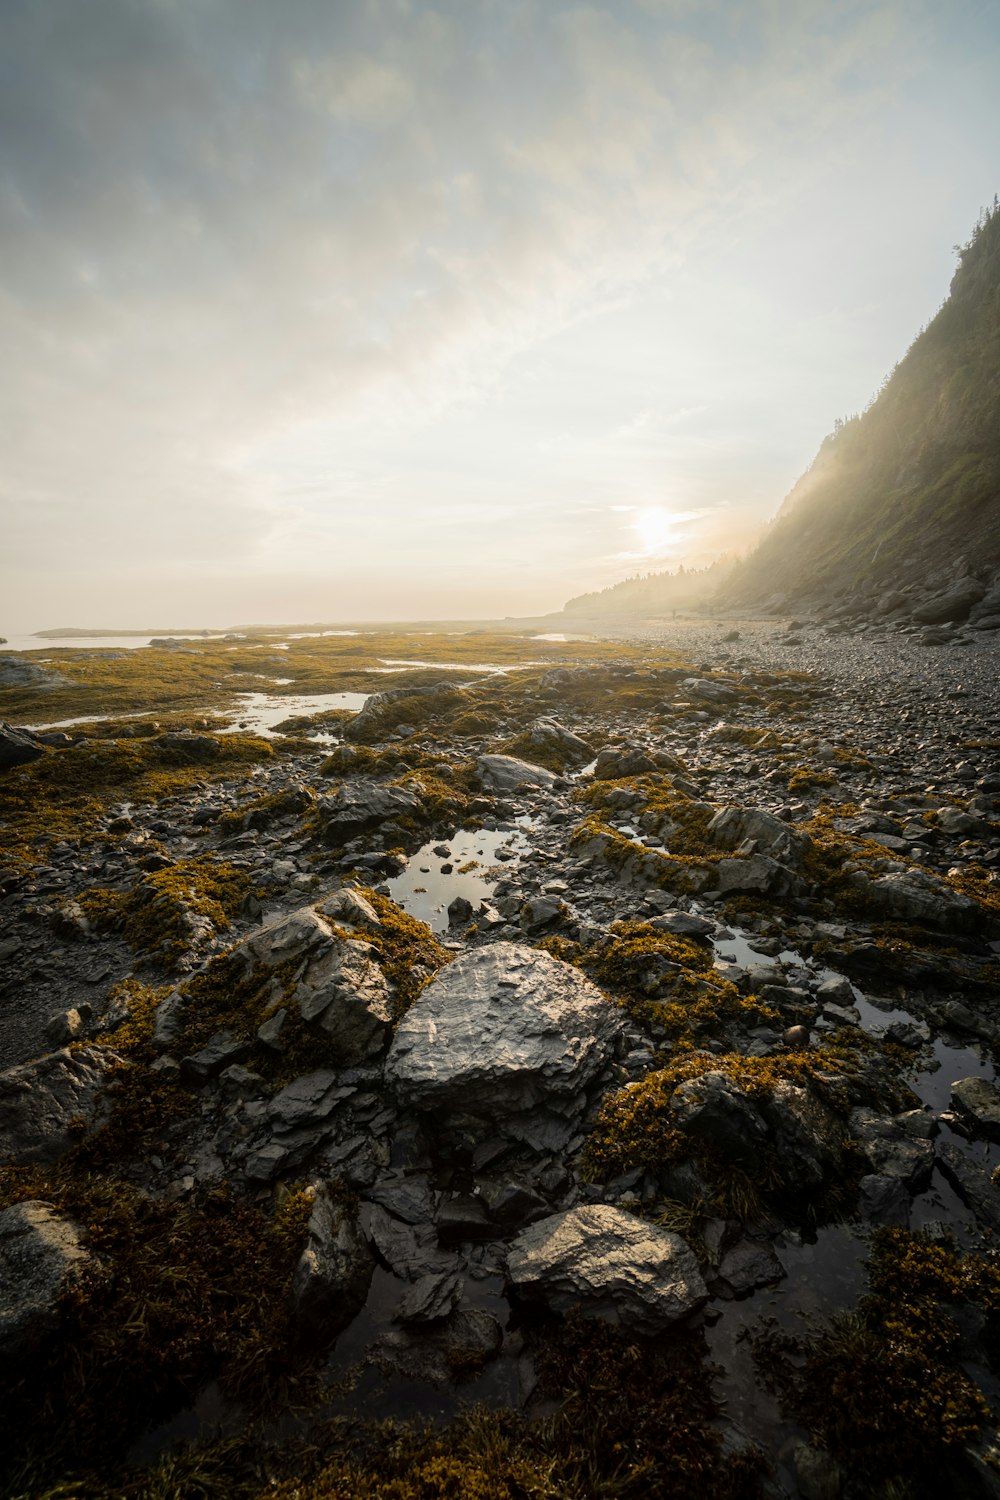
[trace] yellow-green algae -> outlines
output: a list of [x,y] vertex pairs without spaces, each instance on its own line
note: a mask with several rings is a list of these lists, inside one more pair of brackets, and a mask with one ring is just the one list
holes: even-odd
[[777,1020],[777,1012],[754,995],[742,996],[735,985],[715,969],[711,948],[692,939],[671,935],[640,919],[613,923],[607,935],[588,947],[555,935],[542,940],[538,946],[581,969],[614,1000],[624,1006],[634,1018],[680,1046],[692,1047],[703,1034],[734,1024],[754,1026]]
[[[150,1468],[131,1470],[110,1460],[87,1471],[80,1462],[63,1465],[64,1485],[13,1490],[19,1500],[153,1500],[423,1500],[741,1500],[757,1500],[768,1465],[757,1449],[727,1445],[716,1421],[719,1412],[701,1338],[687,1333],[654,1344],[632,1340],[607,1325],[570,1316],[535,1340],[535,1356],[549,1415],[534,1420],[510,1409],[469,1408],[444,1425],[411,1425],[332,1416],[301,1402],[284,1441],[258,1421],[236,1438],[201,1444],[166,1456]],[[59,1471],[55,1462],[35,1476]]]
[[128,892],[91,887],[77,897],[86,916],[96,925],[121,932],[135,952],[167,968],[191,946],[190,916],[204,918],[218,934],[225,931],[254,886],[247,872],[208,855],[178,861],[162,869],[144,874]]
[[606,1097],[585,1146],[584,1165],[588,1175],[600,1180],[640,1167],[656,1172],[692,1151],[692,1141],[676,1128],[670,1102],[679,1085],[710,1072],[722,1072],[751,1098],[765,1096],[779,1083],[807,1084],[829,1098],[832,1105],[843,1107],[848,1097],[837,1085],[837,1079],[851,1075],[856,1066],[850,1050],[830,1044],[799,1052],[790,1052],[761,1057],[732,1052],[723,1054],[683,1053],[664,1067]]
[[48,846],[61,840],[102,839],[117,843],[117,836],[103,833],[100,826],[111,807],[126,800],[138,805],[158,803],[175,794],[238,776],[276,754],[269,741],[246,735],[215,735],[205,737],[217,747],[209,759],[192,759],[181,750],[153,739],[88,742],[67,749],[50,751],[37,761],[8,770],[0,779],[0,828],[7,859],[27,867],[44,859]]

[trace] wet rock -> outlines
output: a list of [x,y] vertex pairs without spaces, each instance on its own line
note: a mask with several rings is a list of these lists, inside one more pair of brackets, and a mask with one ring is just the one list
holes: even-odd
[[922,868],[913,868],[900,872],[893,872],[873,878],[862,871],[856,871],[850,877],[852,885],[880,911],[889,916],[923,925],[939,931],[974,931],[983,925],[983,915],[977,903],[953,889],[943,880]]
[[432,706],[435,711],[455,708],[466,701],[462,692],[452,681],[409,687],[402,687],[371,695],[360,712],[352,719],[346,722],[341,731],[345,739],[354,743],[371,744],[397,728],[400,723],[400,705],[412,704],[414,722],[425,718],[425,706]]
[[0,1073],[0,1162],[10,1159],[17,1163],[53,1162],[105,1120],[108,1110],[103,1091],[109,1075],[122,1060],[109,1049],[87,1045],[75,1051],[63,1049]]
[[181,1059],[181,1073],[185,1080],[199,1086],[206,1084],[234,1063],[241,1062],[251,1049],[251,1044],[247,1039],[238,1037],[227,1031],[214,1036],[200,1051]]
[[453,1384],[456,1379],[479,1371],[501,1352],[503,1333],[499,1323],[492,1315],[479,1308],[459,1308],[445,1319],[430,1324],[410,1322],[407,1326],[388,1329],[376,1342],[369,1357],[381,1370],[438,1386]]
[[518,786],[525,785],[548,789],[556,779],[556,774],[545,768],[511,756],[496,754],[488,754],[479,757],[476,764],[481,784],[485,789],[504,794],[514,791]]
[[346,888],[334,893],[317,904],[315,910],[320,914],[339,924],[374,931],[382,929],[382,922],[371,903],[358,891]]
[[338,1074],[327,1068],[299,1076],[273,1096],[268,1106],[268,1116],[276,1129],[287,1133],[320,1128],[326,1123],[338,1103],[353,1096],[354,1088],[340,1084]]
[[859,1108],[852,1111],[849,1118],[850,1129],[873,1173],[902,1181],[912,1193],[921,1192],[929,1184],[934,1164],[934,1146],[930,1141],[917,1138],[892,1117],[878,1115],[870,1109]]
[[61,1298],[87,1267],[95,1263],[92,1256],[82,1247],[79,1228],[44,1202],[26,1201],[0,1212],[0,1356],[12,1359],[30,1355],[49,1333],[57,1329],[61,1320]]
[[806,1086],[779,1081],[761,1103],[761,1111],[769,1127],[783,1182],[789,1188],[807,1191],[819,1188],[828,1177],[837,1175],[843,1167],[842,1141],[844,1133],[844,1122]]
[[913,617],[918,623],[932,625],[962,621],[967,618],[972,608],[982,600],[986,592],[984,585],[972,580],[967,580],[948,590],[936,595],[914,608]]
[[317,1190],[307,1229],[307,1241],[293,1276],[292,1286],[293,1324],[302,1343],[316,1345],[328,1343],[359,1311],[366,1298],[375,1264],[346,1206],[332,1196],[325,1186]]
[[363,1202],[359,1214],[359,1226],[365,1238],[388,1268],[401,1279],[415,1281],[426,1275],[456,1269],[459,1264],[455,1256],[439,1248],[436,1228],[431,1224],[407,1225],[394,1218],[379,1204]]
[[528,731],[529,744],[540,753],[557,755],[562,763],[570,765],[584,765],[594,757],[593,748],[583,739],[570,731],[553,719],[539,719]]
[[679,936],[699,938],[707,938],[714,932],[716,924],[708,918],[677,910],[666,910],[651,918],[649,924],[658,930]]
[[982,1166],[969,1158],[960,1149],[949,1142],[941,1142],[937,1150],[937,1162],[943,1174],[980,1221],[995,1232],[1000,1232],[1000,1186],[996,1185]]
[[407,1224],[414,1225],[427,1222],[434,1217],[435,1201],[428,1177],[421,1174],[399,1178],[383,1178],[368,1191],[368,1198],[373,1202],[378,1203],[397,1219]]
[[[490,1217],[494,1222],[507,1227],[523,1224],[548,1214],[549,1208],[545,1199],[524,1184],[512,1179],[503,1179],[483,1184],[482,1197]],[[559,1181],[561,1186],[566,1175],[564,1171]]]
[[522,1297],[543,1301],[557,1313],[577,1309],[586,1314],[619,1322],[626,1330],[653,1335],[690,1316],[703,1305],[709,1296],[692,1251],[680,1237],[603,1203],[580,1207],[548,1217],[520,1232],[509,1248],[507,1261],[509,1282]]
[[898,1177],[875,1174],[868,1174],[861,1179],[859,1186],[858,1211],[860,1217],[867,1222],[879,1225],[896,1225],[905,1227],[909,1226],[911,1196],[904,1182]]
[[723,1285],[722,1292],[736,1298],[746,1296],[758,1288],[774,1285],[788,1274],[770,1244],[749,1238],[744,1238],[726,1251],[718,1267],[717,1278]]
[[328,948],[332,941],[329,927],[313,907],[304,907],[268,924],[247,938],[234,949],[234,954],[243,956],[247,962],[256,962],[268,967],[276,967],[291,959],[301,957],[314,950]]
[[715,705],[734,703],[738,695],[736,691],[731,685],[711,679],[687,678],[682,681],[681,686],[686,694],[695,700]]
[[392,819],[421,817],[423,809],[420,799],[414,791],[404,787],[387,786],[355,778],[330,795],[317,800],[316,809],[325,843],[338,847]]
[[449,926],[461,926],[466,924],[471,920],[473,913],[472,903],[465,897],[457,896],[448,904],[447,911]]
[[785,822],[772,814],[762,810],[748,807],[729,806],[721,809],[712,817],[706,830],[706,836],[709,842],[720,848],[734,851],[750,840],[756,847],[756,852],[763,852],[779,862],[789,863],[800,860],[808,841],[791,830]]
[[391,1029],[390,989],[382,970],[369,956],[368,946],[355,940],[331,939],[311,958],[291,997],[303,1020],[317,1026],[332,1039],[339,1061],[345,1065],[357,1064],[378,1055],[385,1048]]
[[563,917],[567,910],[565,903],[557,895],[541,895],[530,899],[521,906],[519,916],[520,924],[526,933],[532,934],[555,924]]
[[810,1034],[808,1028],[802,1025],[795,1025],[786,1029],[782,1035],[783,1044],[791,1049],[801,1050],[809,1046]]
[[464,1282],[460,1273],[448,1270],[421,1276],[403,1293],[393,1314],[394,1322],[419,1324],[431,1322],[447,1316],[454,1310],[461,1298]]
[[724,1072],[711,1072],[681,1083],[670,1100],[677,1127],[717,1151],[724,1160],[751,1170],[759,1164],[761,1151],[768,1141],[768,1127],[756,1107]]
[[842,1471],[827,1451],[799,1441],[793,1451],[793,1461],[797,1486],[801,1500],[838,1500],[843,1491],[844,1481]]
[[714,889],[720,895],[741,893],[780,896],[799,894],[805,889],[803,881],[789,869],[767,855],[754,854],[747,858],[724,858],[711,867]]
[[[29,763],[42,757],[46,752],[44,748],[29,731],[17,727],[0,720],[0,771],[7,770],[19,765]],[[4,659],[0,659],[0,667]]]
[[85,1021],[79,1010],[74,1008],[51,1016],[45,1025],[45,1037],[53,1047],[62,1047],[81,1036],[85,1029]]
[[633,747],[613,748],[608,747],[601,750],[597,755],[593,774],[596,780],[611,780],[643,774],[657,769],[657,761],[644,751]]
[[460,1194],[442,1203],[437,1215],[436,1225],[439,1238],[443,1243],[455,1244],[466,1241],[487,1240],[494,1237],[495,1228],[481,1199],[471,1194]]
[[973,1076],[958,1081],[951,1086],[951,1105],[973,1129],[976,1134],[994,1141],[1000,1141],[1000,1090],[985,1078]]
[[404,1104],[429,1112],[444,1129],[465,1123],[538,1142],[545,1133],[546,1115],[555,1116],[565,1139],[585,1106],[586,1092],[607,1062],[621,1027],[621,1016],[579,971],[544,953],[500,941],[462,956],[432,980],[400,1023],[386,1061],[386,1081]]
[[162,733],[152,742],[158,749],[167,753],[173,758],[191,762],[210,761],[218,758],[221,754],[221,748],[217,740],[210,735],[200,734],[188,731]]

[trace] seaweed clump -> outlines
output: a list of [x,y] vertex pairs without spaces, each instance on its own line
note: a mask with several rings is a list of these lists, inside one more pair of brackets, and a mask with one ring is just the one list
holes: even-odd
[[994,1259],[963,1253],[898,1227],[875,1230],[868,1264],[869,1292],[854,1311],[842,1312],[804,1338],[772,1331],[759,1337],[755,1346],[756,1362],[791,1414],[864,1486],[862,1494],[901,1493],[922,1500],[945,1494],[981,1493],[961,1483],[962,1451],[995,1416],[974,1377],[974,1359],[995,1369],[1000,1318],[1000,1268]]
[[34,1493],[71,1476],[86,1476],[99,1495],[114,1492],[106,1480],[119,1468],[129,1444],[152,1423],[163,1421],[192,1400],[207,1380],[218,1379],[227,1397],[251,1405],[261,1405],[285,1389],[292,1374],[290,1283],[303,1246],[311,1204],[308,1193],[293,1192],[272,1212],[238,1200],[224,1187],[206,1188],[182,1204],[157,1200],[119,1182],[58,1169],[21,1168],[0,1173],[0,1206],[41,1198],[81,1224],[97,1267],[65,1298],[62,1329],[30,1359],[6,1366],[0,1377],[0,1467],[4,1494]]

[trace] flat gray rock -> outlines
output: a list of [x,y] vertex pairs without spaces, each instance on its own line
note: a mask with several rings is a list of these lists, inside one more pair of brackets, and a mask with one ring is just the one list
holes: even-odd
[[621,1026],[620,1014],[589,981],[570,965],[537,950],[510,943],[498,943],[463,955],[432,980],[399,1025],[386,1062],[386,1079],[402,1103],[446,1117],[479,1120],[502,1130],[505,1117],[536,1110],[574,1118],[583,1111],[586,1092],[608,1060]]
[[62,1049],[0,1073],[0,1162],[11,1160],[18,1164],[33,1162],[49,1163],[58,1159],[91,1128],[100,1124],[107,1115],[102,1093],[108,1074],[121,1059],[109,1049],[86,1045],[75,1051]]
[[619,1323],[630,1332],[656,1334],[692,1314],[707,1301],[708,1294],[693,1252],[680,1237],[607,1204],[594,1204],[553,1215],[520,1232],[508,1251],[508,1277],[521,1296],[543,1301],[556,1312],[578,1311]]
[[47,1203],[31,1201],[19,1203],[0,1213],[0,1355],[12,1358],[28,1354],[60,1323],[60,1298],[93,1258],[81,1246],[77,1225],[62,1217]]
[[951,1087],[951,1103],[954,1110],[961,1115],[976,1133],[991,1140],[1000,1141],[1000,1090],[985,1078],[973,1076],[955,1082]]

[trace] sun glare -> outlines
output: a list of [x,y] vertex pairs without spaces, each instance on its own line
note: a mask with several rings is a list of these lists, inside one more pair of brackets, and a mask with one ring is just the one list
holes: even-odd
[[650,556],[663,552],[674,538],[676,517],[673,512],[659,507],[642,509],[637,512],[632,523],[639,540],[640,547],[644,554]]

